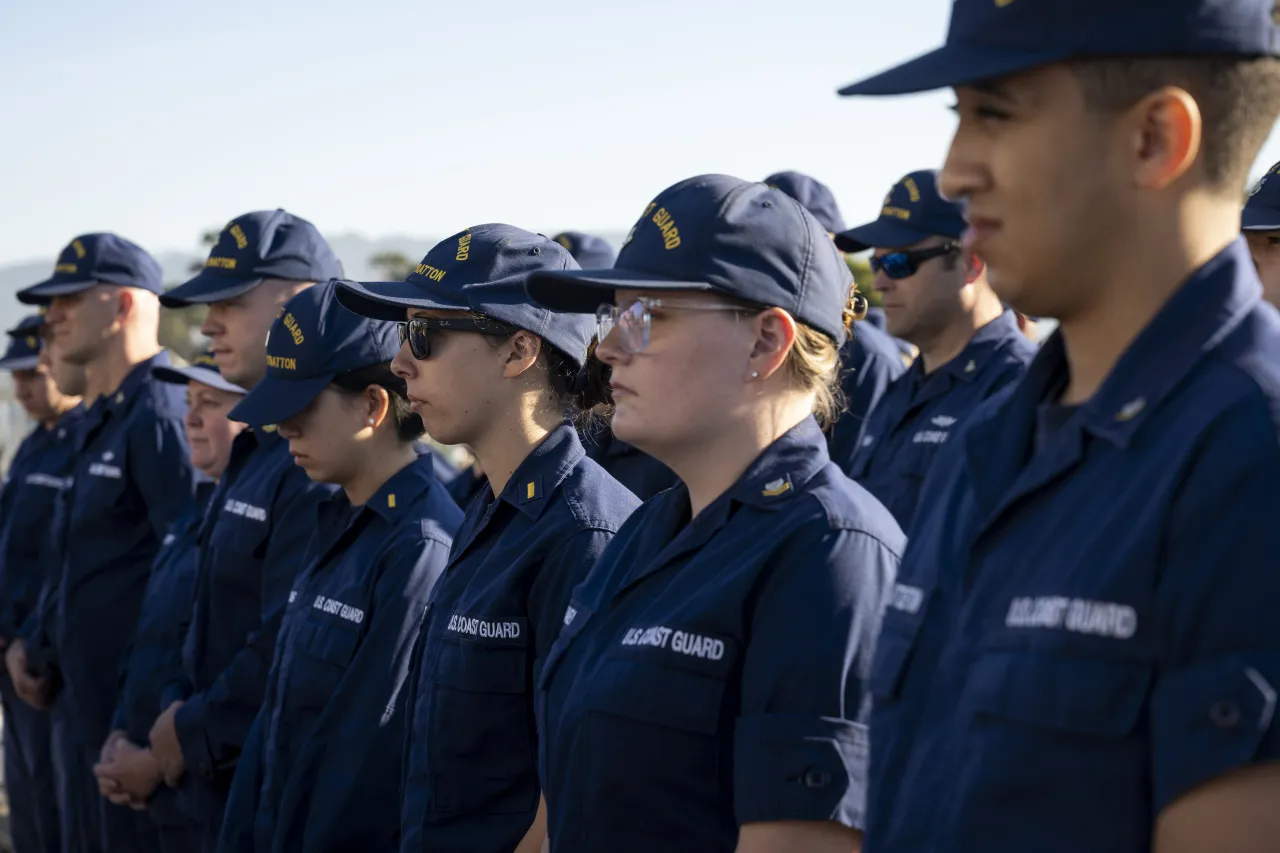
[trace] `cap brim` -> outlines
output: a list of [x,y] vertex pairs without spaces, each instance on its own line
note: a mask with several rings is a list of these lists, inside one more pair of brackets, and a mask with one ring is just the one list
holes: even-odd
[[99,282],[94,280],[71,282],[55,282],[47,280],[19,291],[16,296],[21,303],[31,305],[48,305],[55,297],[78,293],[93,287]]
[[263,277],[237,278],[208,270],[204,270],[193,278],[174,288],[159,295],[159,299],[162,305],[168,308],[181,308],[196,304],[208,304],[233,298],[247,292],[262,283]]
[[861,95],[865,96],[910,94],[963,85],[1000,77],[1062,61],[1072,54],[1066,49],[1036,52],[1017,52],[960,44],[949,44],[893,68],[839,89],[839,94],[845,96]]
[[196,366],[180,367],[166,366],[152,367],[152,375],[156,380],[164,383],[185,385],[192,381],[223,391],[236,394],[246,394],[246,390],[224,379],[219,372]]
[[257,427],[278,424],[296,416],[305,410],[333,380],[333,373],[316,377],[286,380],[268,376],[259,382],[228,414],[229,419]]
[[470,311],[469,305],[459,298],[456,291],[442,287],[437,289],[419,282],[358,282],[346,280],[338,280],[336,293],[339,303],[357,315],[384,321],[405,321],[408,308]]
[[909,246],[936,235],[930,232],[919,230],[892,220],[881,219],[837,234],[834,239],[836,247],[844,252],[855,253],[874,248],[897,248]]
[[583,270],[541,271],[530,274],[525,286],[526,292],[534,302],[553,311],[565,313],[592,314],[601,304],[614,302],[616,290],[677,291],[717,291],[714,286],[706,282],[675,280],[662,276],[634,270],[614,268],[607,270]]
[[5,359],[0,357],[0,370],[7,371],[34,370],[39,364],[39,355],[29,355]]
[[1242,230],[1249,231],[1263,231],[1280,230],[1280,211],[1260,207],[1251,209],[1247,207],[1242,211]]

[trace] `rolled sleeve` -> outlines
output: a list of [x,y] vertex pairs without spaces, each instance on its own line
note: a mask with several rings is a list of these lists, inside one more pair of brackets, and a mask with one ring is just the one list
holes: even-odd
[[860,830],[864,825],[868,753],[867,725],[847,719],[773,714],[739,718],[734,740],[734,806],[739,824],[789,820],[812,821],[834,821]]
[[835,821],[856,829],[863,829],[868,765],[867,713],[870,705],[865,687],[885,594],[896,574],[898,555],[877,539],[859,531],[828,531],[800,532],[795,539],[809,543],[782,550],[787,558],[768,581],[752,619],[751,638],[744,663],[741,710],[734,738],[734,802],[738,824],[781,821]]
[[1165,528],[1163,571],[1157,587],[1156,614],[1163,659],[1150,701],[1151,777],[1153,806],[1157,814],[1180,796],[1223,775],[1252,764],[1280,760],[1280,732],[1275,713],[1280,681],[1280,577],[1275,568],[1280,546],[1280,444],[1273,420],[1260,401],[1228,411],[1206,435],[1202,448],[1186,472]]

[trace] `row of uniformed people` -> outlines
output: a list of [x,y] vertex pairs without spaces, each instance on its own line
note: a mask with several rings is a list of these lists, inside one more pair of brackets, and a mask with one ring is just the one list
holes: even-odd
[[[1243,850],[1267,817],[1223,821],[1270,782],[1252,775],[1187,803],[1179,798],[1245,765],[1274,759],[1274,653],[1267,639],[1247,640],[1275,599],[1265,577],[1245,571],[1273,550],[1274,524],[1214,536],[1214,507],[1274,509],[1275,426],[1268,416],[1277,321],[1240,246],[1188,264],[1189,278],[1133,344],[1168,375],[1152,378],[1127,358],[1110,378],[1070,373],[1062,334],[1035,361],[1027,380],[979,406],[959,443],[911,434],[911,444],[942,444],[927,500],[903,494],[914,537],[901,580],[891,581],[903,537],[885,509],[837,471],[811,419],[833,377],[849,277],[819,224],[779,192],[711,175],[666,190],[642,217],[612,271],[574,271],[547,240],[483,225],[442,242],[404,284],[335,286],[343,303],[378,320],[403,317],[399,372],[408,398],[429,427],[471,444],[498,498],[473,502],[424,614],[410,670],[378,718],[407,727],[403,842],[409,850],[536,847],[548,826],[552,849],[851,849],[862,824],[868,738],[860,714],[876,696],[869,843],[883,849],[1147,849],[1158,813],[1183,827],[1214,826]],[[614,430],[668,465],[681,481],[617,524],[564,488],[583,462],[542,469],[559,433],[573,445],[556,377],[573,389],[566,401],[592,402],[591,360],[559,349],[560,324],[596,307],[600,356],[613,370]],[[486,565],[489,547],[537,545],[551,505],[564,508],[581,538],[612,540],[559,607],[529,588],[517,607],[505,603],[530,578]],[[990,358],[984,332],[1010,315],[992,311],[965,336],[920,341],[937,345],[902,393],[910,414],[991,364],[1016,373],[1014,344]],[[318,642],[316,663],[334,664],[330,631],[366,615],[348,602],[321,595],[263,619],[280,632],[262,630],[248,645],[273,667],[262,694],[289,683],[285,661],[295,631]],[[282,815],[275,787],[240,766],[223,841],[285,848],[274,827],[319,817]],[[969,289],[982,270],[930,230],[924,244],[877,246],[877,267],[902,282],[924,270],[958,272]],[[301,376],[302,348],[323,333],[299,321],[289,303],[272,332],[266,363],[313,398],[333,377]],[[980,144],[971,134],[950,176],[954,195],[979,194]],[[1121,501],[1116,549],[1102,536],[1116,526],[1069,514],[1086,497]],[[1215,240],[1231,238],[1225,194],[1205,179]],[[273,751],[269,703],[250,727],[268,764]],[[366,758],[337,737],[324,745],[348,769]],[[1157,648],[1163,669],[1117,644],[1137,639]],[[471,423],[476,411],[510,419],[503,436]],[[962,123],[990,118],[969,101],[995,95],[966,89]],[[1149,617],[1178,627],[1164,642],[1138,631]],[[1053,283],[1058,257],[1023,278],[1026,286]],[[1050,557],[1037,572],[1021,572],[1032,540]],[[1057,301],[1067,334],[1079,335],[1075,305]],[[1195,150],[1169,167],[1196,184]],[[942,433],[962,419],[945,409],[926,417]],[[1148,116],[1162,143],[1175,130],[1163,113]],[[977,288],[965,290],[979,318],[993,303]],[[295,803],[326,789],[328,777],[295,789]],[[440,380],[447,362],[469,383],[461,389]],[[874,665],[869,661],[882,605],[888,610]],[[911,207],[886,203],[888,217],[910,220]],[[255,506],[229,502],[230,513],[256,518]],[[1047,289],[1023,305],[1056,302]],[[151,749],[164,765],[163,729]],[[1151,731],[1136,719],[1152,703]]]
[[[441,243],[405,283],[301,285],[262,270],[263,213],[230,223],[197,280],[164,296],[213,302],[206,326],[214,363],[178,369],[148,350],[147,266],[141,251],[110,235],[86,235],[67,248],[54,279],[25,294],[48,298],[52,357],[64,357],[63,339],[108,340],[114,348],[84,356],[90,417],[123,432],[112,443],[82,429],[67,489],[133,489],[96,506],[118,528],[131,513],[159,514],[163,464],[209,501],[204,517],[171,494],[165,508],[176,520],[134,554],[147,559],[141,590],[103,591],[101,599],[132,604],[123,683],[94,693],[84,665],[65,661],[67,622],[98,639],[94,613],[55,582],[9,656],[29,699],[48,705],[55,683],[29,666],[50,621],[61,687],[53,706],[80,726],[53,745],[76,750],[57,781],[64,849],[536,849],[549,819],[565,850],[612,843],[581,826],[573,837],[565,807],[581,798],[550,796],[540,823],[538,753],[547,751],[554,708],[618,646],[612,704],[662,724],[662,708],[626,697],[691,697],[674,711],[680,744],[665,744],[654,727],[650,760],[673,746],[687,750],[690,732],[715,743],[721,699],[759,730],[741,745],[743,766],[768,758],[745,813],[764,833],[809,815],[853,821],[862,794],[859,661],[865,662],[902,534],[884,509],[829,464],[814,405],[824,418],[845,337],[851,277],[825,232],[794,200],[761,185],[714,176],[681,183],[654,202],[683,222],[683,247],[649,217],[639,222],[616,273],[620,294],[606,281],[576,283],[583,313],[549,311],[525,294],[531,275],[549,280],[578,267],[558,243],[507,226],[478,226]],[[612,383],[621,440],[634,436],[683,481],[631,525],[631,578],[601,560],[596,582],[605,585],[571,606],[572,595],[640,502],[589,458],[569,420],[608,398],[601,361],[588,352],[594,330],[605,332],[601,355],[620,378]],[[470,446],[489,482],[462,524],[411,442],[424,423],[439,440]],[[737,836],[732,788],[717,781],[720,770],[690,750],[703,795],[719,792],[685,819],[722,845]],[[89,574],[93,556],[109,550],[104,518],[83,519],[76,560],[57,554],[60,578]],[[190,456],[175,466],[169,388],[185,382]],[[632,759],[586,765],[568,778],[607,791],[609,768]],[[628,593],[638,610],[612,626],[599,595]],[[575,622],[569,660],[547,669],[561,625]],[[751,558],[713,595],[710,575],[740,552]],[[54,551],[67,549],[76,505],[63,510]],[[658,838],[680,838],[687,821],[651,825]],[[384,743],[407,731],[402,782],[399,752]],[[553,303],[572,291],[556,281],[542,298]],[[557,740],[592,728],[570,724],[556,730]],[[629,366],[659,359],[686,371]],[[101,664],[91,674],[116,680],[118,667]],[[98,700],[88,714],[66,692]],[[616,824],[603,802],[596,814],[606,829]],[[818,607],[830,617],[784,621]],[[402,318],[398,354],[388,320]],[[566,748],[564,755],[595,756],[599,748]]]

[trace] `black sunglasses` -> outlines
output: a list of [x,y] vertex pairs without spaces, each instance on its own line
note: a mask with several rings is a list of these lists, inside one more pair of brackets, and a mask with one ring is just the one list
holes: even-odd
[[957,253],[961,247],[952,241],[939,246],[910,251],[901,251],[870,258],[869,263],[873,272],[883,271],[888,278],[896,280],[907,278],[915,274],[923,263],[928,260]]
[[412,356],[418,360],[427,360],[432,352],[431,339],[433,330],[467,332],[506,337],[513,335],[518,329],[488,318],[449,318],[416,317],[397,323],[400,345],[408,342]]

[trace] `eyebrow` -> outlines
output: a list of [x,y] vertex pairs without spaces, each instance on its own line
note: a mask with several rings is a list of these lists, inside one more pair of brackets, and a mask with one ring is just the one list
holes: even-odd
[[985,95],[990,96],[1010,104],[1017,103],[1016,99],[1005,82],[999,79],[987,79],[964,85],[964,87]]

